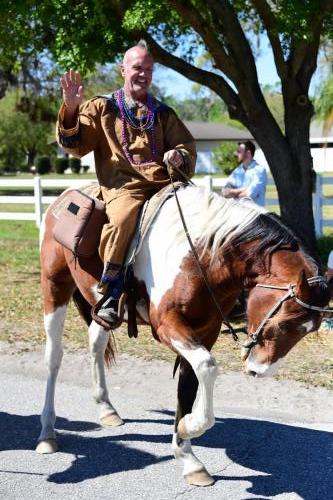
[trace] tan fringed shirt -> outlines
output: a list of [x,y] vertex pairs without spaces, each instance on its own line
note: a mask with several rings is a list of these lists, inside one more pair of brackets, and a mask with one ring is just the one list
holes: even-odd
[[[156,160],[148,165],[134,165],[129,162],[124,153],[124,143],[122,135],[122,121],[115,94],[104,97],[96,97],[80,105],[76,126],[70,129],[65,129],[63,124],[64,110],[64,104],[60,110],[57,125],[57,140],[64,150],[74,156],[81,157],[94,150],[96,173],[101,187],[134,190],[151,187],[157,190],[170,182],[166,167],[163,163],[163,154],[169,150],[174,149],[179,150],[183,157],[183,165],[182,170],[190,177],[194,174],[196,157],[196,152],[194,140],[191,134],[173,110],[154,98],[155,114]],[[129,151],[135,161],[146,161],[152,159],[151,131],[141,131],[133,128],[126,124],[126,133],[129,146]]]

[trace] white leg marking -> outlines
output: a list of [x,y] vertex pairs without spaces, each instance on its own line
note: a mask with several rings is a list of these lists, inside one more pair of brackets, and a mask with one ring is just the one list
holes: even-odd
[[44,406],[41,416],[42,429],[39,437],[39,441],[47,439],[55,439],[54,425],[56,418],[54,403],[55,385],[63,354],[62,345],[61,341],[62,337],[67,305],[65,305],[60,307],[50,314],[44,315],[44,324],[46,335],[45,361],[47,366],[48,372],[46,395]]
[[198,379],[199,384],[198,389],[198,393],[195,407],[190,414],[185,415],[184,420],[187,432],[190,437],[198,437],[214,425],[215,421],[213,406],[213,390],[218,371],[216,363],[212,355],[203,347],[186,348],[179,340],[172,340],[172,344],[177,351],[190,363]]
[[89,328],[89,342],[91,358],[91,366],[93,385],[93,393],[95,401],[100,407],[100,418],[111,413],[116,413],[116,411],[110,402],[106,383],[104,365],[104,355],[110,334],[101,326],[94,321],[93,320]]
[[250,354],[246,362],[246,371],[253,372],[259,377],[273,376],[278,370],[282,363],[283,358],[279,359],[275,362],[271,364],[267,363],[258,363],[255,358],[255,352],[252,348]]
[[173,433],[172,448],[175,458],[180,460],[183,465],[183,475],[186,476],[191,473],[200,471],[204,469],[204,466],[193,453],[191,445],[191,441],[189,439],[185,440],[180,439],[177,437],[177,433]]

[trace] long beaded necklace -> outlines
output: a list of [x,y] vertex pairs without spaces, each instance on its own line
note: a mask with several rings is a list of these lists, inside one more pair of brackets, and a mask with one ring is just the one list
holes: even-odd
[[[131,164],[138,165],[148,165],[156,160],[156,142],[154,126],[155,116],[155,112],[152,95],[151,97],[148,93],[148,108],[147,115],[140,117],[136,117],[130,110],[125,101],[123,88],[116,92],[118,106],[121,114],[122,124],[122,135],[123,147],[126,158]],[[140,130],[142,132],[151,130],[151,159],[142,161],[138,161],[134,159],[129,150],[129,145],[126,127],[127,122],[132,128]]]

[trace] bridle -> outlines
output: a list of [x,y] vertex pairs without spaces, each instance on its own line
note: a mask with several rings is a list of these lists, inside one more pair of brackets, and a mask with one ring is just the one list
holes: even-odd
[[[258,343],[260,334],[261,334],[267,321],[274,315],[284,302],[290,299],[293,300],[304,308],[315,311],[333,313],[333,309],[319,307],[303,302],[295,293],[296,284],[289,284],[285,286],[281,286],[268,284],[258,284],[254,287],[282,290],[286,290],[287,291],[272,307],[267,313],[254,332],[249,334],[248,338],[243,345],[244,348],[249,350]],[[309,285],[317,285],[327,283],[327,280],[322,276],[315,276],[315,277],[306,278]]]
[[[305,303],[298,298],[294,290],[297,286],[294,284],[289,284],[284,286],[280,286],[268,284],[256,284],[255,287],[283,290],[288,292],[280,298],[267,313],[255,331],[255,332],[249,334],[248,338],[242,346],[245,350],[251,351],[249,350],[258,343],[259,336],[268,320],[272,317],[285,301],[292,299],[304,308],[321,312],[326,312],[333,313],[333,309],[322,308]],[[169,176],[172,185],[175,198],[185,233],[199,270],[208,291],[221,317],[224,324],[228,327],[229,331],[235,340],[239,340],[236,332],[224,315],[212,289],[211,289],[205,269],[201,265],[199,257],[189,234],[187,226],[180,204],[170,168],[171,167],[175,169],[186,181],[188,183],[195,185],[183,171],[168,161],[166,163]],[[328,283],[324,276],[315,276],[306,279],[310,286],[319,284]]]

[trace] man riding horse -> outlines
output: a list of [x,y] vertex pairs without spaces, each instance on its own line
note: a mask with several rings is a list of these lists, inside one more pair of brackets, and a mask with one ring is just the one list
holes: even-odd
[[99,246],[99,254],[104,263],[104,269],[97,291],[110,297],[97,314],[112,324],[117,321],[118,302],[123,288],[123,268],[125,255],[134,232],[139,211],[145,201],[170,182],[170,177],[165,163],[171,164],[171,174],[174,180],[179,178],[179,169],[189,177],[193,176],[195,167],[196,155],[194,139],[188,130],[172,109],[156,99],[148,92],[152,80],[153,60],[144,41],[140,41],[137,45],[131,48],[125,53],[121,67],[121,73],[124,79],[124,87],[107,96],[98,96],[82,104],[83,90],[79,73],[71,70],[63,75],[61,82],[63,93],[63,102],[59,114],[57,126],[57,140],[66,152],[79,158],[94,150],[96,173],[105,203],[108,222],[104,225]]

